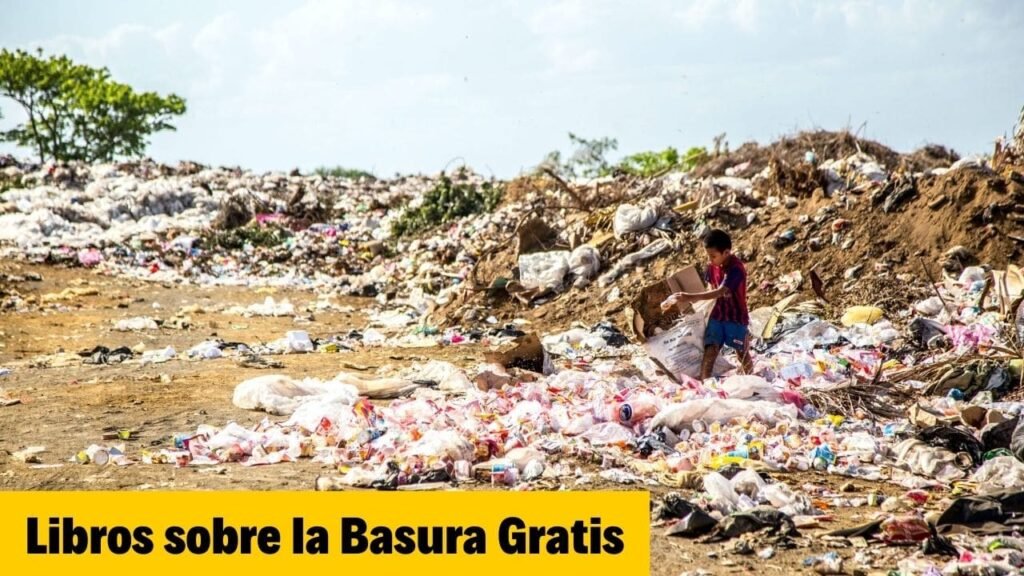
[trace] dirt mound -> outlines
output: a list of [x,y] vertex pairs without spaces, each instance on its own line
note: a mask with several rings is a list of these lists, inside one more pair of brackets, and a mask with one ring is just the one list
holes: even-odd
[[919,172],[939,167],[947,167],[960,158],[953,150],[937,145],[928,145],[910,154],[903,155],[880,143],[870,140],[858,138],[848,131],[835,131],[818,130],[801,132],[767,145],[750,142],[744,144],[734,151],[716,157],[692,171],[693,178],[725,175],[728,169],[733,168],[731,175],[747,178],[754,176],[775,161],[794,167],[804,163],[806,152],[813,152],[817,160],[832,158],[839,159],[860,152],[873,157],[887,169],[895,169],[901,165],[911,172]]
[[[611,285],[578,287],[528,305],[516,301],[499,289],[487,289],[497,278],[515,279],[517,256],[514,240],[480,260],[469,287],[455,301],[440,310],[439,321],[449,325],[463,323],[466,310],[477,309],[471,319],[492,315],[502,321],[526,317],[539,329],[558,329],[577,321],[590,325],[606,317],[623,327],[627,325],[625,314],[628,302],[644,286],[692,263],[701,268],[704,260],[697,233],[704,226],[721,227],[733,234],[735,251],[748,262],[750,307],[776,304],[799,271],[798,289],[810,294],[812,269],[821,280],[829,303],[825,316],[835,318],[849,305],[873,304],[894,313],[929,295],[928,275],[940,278],[947,263],[947,273],[956,276],[965,264],[980,263],[999,268],[1024,261],[1024,176],[1016,168],[997,173],[986,168],[966,167],[940,174],[913,177],[896,173],[872,190],[856,190],[834,198],[826,197],[820,187],[812,194],[798,194],[790,188],[803,182],[783,179],[774,183],[779,192],[797,198],[790,208],[734,205],[720,207],[694,218],[675,213],[671,226],[674,248],[630,270]],[[644,244],[644,236],[609,239],[600,247],[605,269]],[[589,214],[587,233],[594,239],[610,233],[610,221],[600,211]],[[777,159],[780,178],[794,169],[784,161]],[[948,260],[944,254],[959,246],[959,259]],[[744,214],[756,215],[749,226]],[[646,234],[663,234],[653,228]]]
[[909,166],[915,171],[924,171],[939,168],[949,167],[961,158],[954,150],[937,144],[930,144],[916,150],[910,154],[903,157]]
[[[844,205],[813,198],[806,199],[790,212],[777,212],[759,226],[735,232],[739,248],[755,264],[751,267],[762,294],[781,276],[793,270],[809,271],[813,267],[825,284],[826,290],[838,304],[866,303],[903,305],[910,281],[925,279],[926,265],[935,277],[940,275],[945,253],[956,246],[963,246],[976,262],[1002,267],[1009,263],[1020,263],[1024,254],[1024,243],[1014,239],[1024,231],[1024,187],[1021,183],[984,170],[962,169],[939,176],[926,177],[914,183],[916,195],[886,215],[879,207],[870,207],[868,198],[860,197],[856,204]],[[786,228],[794,231],[797,240],[786,246],[778,246],[776,240]],[[834,224],[849,221],[843,232],[834,235]],[[948,272],[957,274],[957,266],[953,263]]]

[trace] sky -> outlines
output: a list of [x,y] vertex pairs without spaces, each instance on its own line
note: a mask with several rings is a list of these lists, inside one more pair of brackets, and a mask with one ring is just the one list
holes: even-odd
[[[110,69],[114,78],[140,89],[175,93],[187,99],[188,112],[177,121],[177,131],[154,135],[148,154],[160,162],[187,160],[262,170],[310,169],[323,165],[366,169],[380,176],[416,172],[432,173],[464,163],[485,174],[506,178],[533,167],[552,149],[569,150],[568,131],[589,138],[616,137],[620,153],[708,144],[723,131],[732,147],[751,140],[766,142],[803,129],[850,129],[904,152],[932,142],[949,146],[962,154],[991,152],[994,138],[1011,133],[1024,101],[1024,2],[1013,0],[642,0],[464,1],[348,0],[138,2],[134,0],[0,0],[0,47],[35,48]],[[0,99],[0,129],[9,127],[24,117],[10,100]],[[16,151],[5,143],[0,152]]]

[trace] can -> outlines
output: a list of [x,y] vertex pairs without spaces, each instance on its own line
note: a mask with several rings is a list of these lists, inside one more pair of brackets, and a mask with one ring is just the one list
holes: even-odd
[[178,452],[175,456],[176,466],[181,467],[188,466],[192,459],[192,456],[190,452],[185,451],[183,452]]

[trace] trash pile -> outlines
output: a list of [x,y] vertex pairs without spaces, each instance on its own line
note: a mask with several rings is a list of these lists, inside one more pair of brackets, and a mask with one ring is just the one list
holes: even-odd
[[[1024,511],[1024,307],[1024,273],[1014,264],[1024,258],[1024,170],[1012,152],[967,160],[933,147],[907,156],[842,133],[809,133],[765,147],[742,147],[689,173],[640,178],[619,175],[579,182],[535,176],[501,184],[470,173],[363,181],[147,163],[110,166],[7,166],[4,173],[24,184],[0,197],[0,255],[84,267],[103,273],[163,282],[311,289],[323,297],[305,310],[284,298],[219,309],[240,317],[294,317],[329,304],[330,294],[366,296],[367,325],[328,334],[297,328],[266,344],[204,339],[188,349],[98,346],[44,361],[105,365],[233,358],[242,365],[277,370],[238,383],[230,400],[239,410],[266,413],[256,425],[212,421],[137,451],[116,431],[110,444],[85,446],[70,459],[83,465],[254,466],[313,460],[333,469],[315,479],[317,490],[360,488],[411,490],[487,484],[519,491],[624,485],[674,491],[658,500],[653,519],[669,536],[735,543],[734,553],[768,559],[809,530],[826,528],[836,508],[862,508],[870,523],[829,535],[857,552],[807,557],[805,567],[826,574],[877,568],[889,561],[860,543],[922,547],[900,558],[900,574],[1019,572],[1024,565],[1024,544],[1005,534]],[[735,356],[723,355],[709,380],[697,380],[708,306],[664,313],[657,306],[673,290],[702,291],[700,237],[713,226],[729,229],[749,270],[753,372],[741,375]],[[473,367],[432,359],[401,367],[347,368],[328,379],[291,377],[266,355],[345,352],[365,347],[437,347],[468,342],[486,349]],[[149,334],[185,324],[185,310],[172,319],[138,316],[116,320],[111,330]],[[885,485],[898,496],[855,496],[818,484],[822,477]],[[455,195],[467,195],[443,212],[424,204]],[[4,305],[21,309],[28,300],[13,292]],[[494,210],[473,211],[496,200],[496,186],[506,194]],[[444,223],[420,232],[430,213]]]
[[[6,190],[0,200],[0,255],[93,268],[102,272],[162,282],[307,288],[318,292],[377,297],[382,311],[401,309],[423,325],[473,328],[491,315],[506,323],[532,309],[556,329],[577,318],[591,324],[608,317],[622,323],[630,294],[653,279],[699,261],[699,237],[712,226],[732,231],[740,257],[751,263],[750,296],[754,304],[773,304],[779,297],[819,284],[824,298],[837,307],[860,303],[884,290],[893,302],[866,302],[898,309],[922,294],[892,288],[909,286],[938,261],[948,275],[982,262],[1001,268],[1024,255],[1024,176],[1013,155],[962,159],[934,147],[902,156],[881,145],[842,133],[804,133],[765,147],[750,145],[714,158],[691,173],[669,173],[656,178],[617,176],[573,182],[530,176],[503,183],[488,181],[464,168],[447,175],[355,180],[294,173],[256,173],[184,163],[174,168],[148,162],[114,165],[6,165],[3,177],[22,186]],[[492,212],[456,196],[455,190],[487,190],[487,205],[504,189],[504,199]],[[432,214],[445,224],[403,235],[406,214]],[[423,207],[426,198],[453,205]]]

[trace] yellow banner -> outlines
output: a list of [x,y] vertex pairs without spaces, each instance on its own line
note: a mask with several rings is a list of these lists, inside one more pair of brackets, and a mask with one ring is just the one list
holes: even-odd
[[481,570],[499,569],[521,574],[646,574],[649,570],[649,498],[647,492],[442,492],[0,492],[0,555],[7,574],[66,573],[78,576],[119,574],[158,575],[267,573],[296,574],[295,570],[366,570],[368,574],[482,574]]

